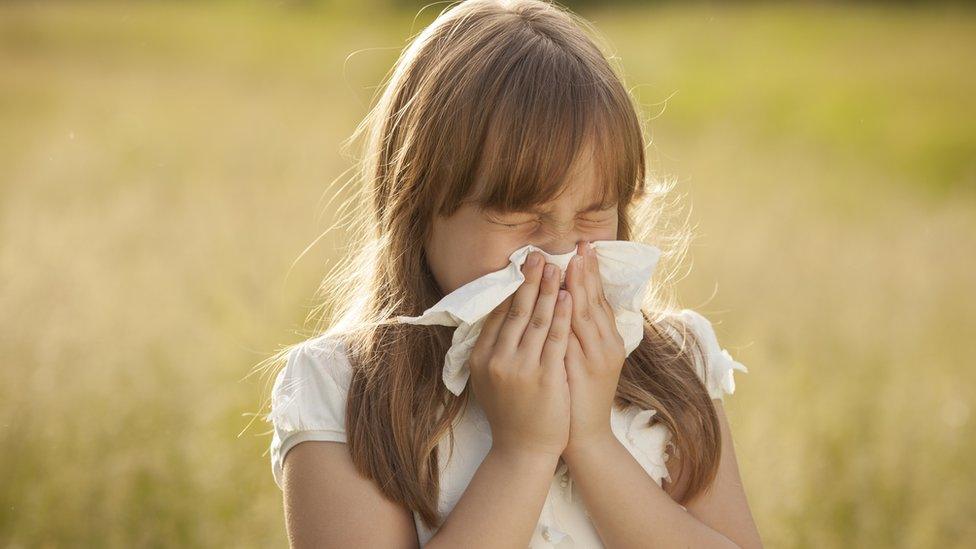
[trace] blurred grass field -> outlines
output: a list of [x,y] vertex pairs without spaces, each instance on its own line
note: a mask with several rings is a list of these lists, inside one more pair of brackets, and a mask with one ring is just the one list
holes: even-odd
[[[314,289],[343,244],[338,230],[291,264],[333,220],[325,186],[349,166],[339,151],[400,49],[441,7],[382,14],[268,3],[25,3],[0,3],[0,350],[7,363],[0,373],[0,547],[285,547],[280,493],[273,483],[267,455],[268,425],[258,420],[239,436],[267,396],[267,379],[241,379],[279,345],[299,340]],[[976,126],[974,122],[976,17],[971,9],[933,7],[667,5],[583,12],[616,47],[630,84],[650,120],[652,170],[679,178],[699,234],[678,291],[683,303],[711,317],[724,347],[749,368],[727,404],[749,501],[768,547],[964,547],[976,540],[976,422],[972,416],[976,386]]]

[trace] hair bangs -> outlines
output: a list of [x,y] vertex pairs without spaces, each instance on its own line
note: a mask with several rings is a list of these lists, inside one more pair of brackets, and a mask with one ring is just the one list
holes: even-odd
[[643,140],[627,95],[616,80],[588,70],[584,63],[541,39],[540,43],[515,64],[494,104],[485,106],[492,114],[487,125],[473,176],[466,181],[462,202],[472,203],[483,209],[502,212],[522,211],[538,207],[559,197],[576,178],[581,161],[588,157],[592,160],[599,193],[590,200],[599,200],[605,208],[621,203],[628,204],[643,188]]

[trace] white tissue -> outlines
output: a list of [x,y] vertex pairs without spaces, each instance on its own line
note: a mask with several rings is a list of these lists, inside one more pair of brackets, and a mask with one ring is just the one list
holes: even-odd
[[[411,324],[456,326],[451,345],[446,354],[442,378],[444,383],[453,394],[460,395],[466,385],[469,375],[467,360],[480,332],[485,316],[515,291],[526,280],[521,268],[531,250],[540,252],[548,262],[560,267],[560,281],[565,280],[565,271],[576,250],[560,255],[552,255],[533,245],[528,245],[511,253],[507,267],[476,279],[448,294],[419,316],[396,316],[397,321]],[[590,245],[596,252],[605,294],[615,316],[616,326],[624,342],[627,356],[638,346],[643,337],[643,316],[640,310],[650,279],[660,257],[660,250],[654,246],[637,242],[616,240],[593,241]]]

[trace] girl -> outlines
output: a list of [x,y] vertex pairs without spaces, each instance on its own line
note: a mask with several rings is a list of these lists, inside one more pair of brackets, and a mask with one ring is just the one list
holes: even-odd
[[[666,306],[660,283],[649,291],[642,342],[627,355],[603,293],[599,264],[587,243],[602,240],[639,240],[638,227],[653,232],[663,210],[661,186],[647,187],[641,120],[620,78],[577,16],[543,0],[467,0],[446,10],[405,49],[378,101],[356,133],[367,137],[359,174],[363,196],[351,233],[361,238],[326,286],[329,329],[279,353],[268,419],[275,427],[270,453],[274,478],[283,491],[288,536],[295,547],[761,547],[742,486],[721,398],[734,390],[732,369],[745,369],[720,348],[708,319],[694,311]],[[553,255],[577,252],[564,274],[533,251],[521,267],[526,281],[487,317],[469,358],[470,379],[459,396],[446,389],[440,373],[453,332],[449,327],[396,323],[398,315],[417,315],[463,284],[504,267],[513,251],[530,244]]]

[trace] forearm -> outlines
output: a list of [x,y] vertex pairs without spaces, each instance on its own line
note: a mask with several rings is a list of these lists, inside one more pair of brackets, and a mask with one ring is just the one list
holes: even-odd
[[738,548],[736,543],[697,519],[678,504],[654,481],[615,436],[610,433],[604,442],[569,451],[563,455],[573,478],[574,488],[578,489],[592,521],[605,546],[609,548],[703,547]]
[[529,544],[547,496],[559,456],[500,451],[492,448],[475,473],[462,496],[443,524],[424,547],[435,549],[445,547],[481,547],[502,548],[509,547],[523,549]]

